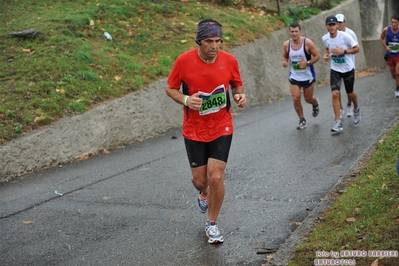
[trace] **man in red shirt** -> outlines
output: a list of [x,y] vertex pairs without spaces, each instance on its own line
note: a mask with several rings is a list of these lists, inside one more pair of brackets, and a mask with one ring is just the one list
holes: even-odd
[[198,203],[200,211],[204,213],[208,210],[208,216],[205,227],[206,234],[209,243],[221,243],[225,240],[218,227],[217,220],[220,213],[225,193],[224,182],[224,175],[232,139],[233,131],[232,110],[229,93],[231,89],[234,102],[240,107],[245,107],[246,99],[237,61],[232,54],[219,50],[222,40],[222,25],[215,20],[207,19],[198,23],[195,42],[200,46],[180,55],[176,60],[167,82],[166,94],[176,102],[183,105],[184,116],[182,133],[192,173],[192,183],[199,192]]

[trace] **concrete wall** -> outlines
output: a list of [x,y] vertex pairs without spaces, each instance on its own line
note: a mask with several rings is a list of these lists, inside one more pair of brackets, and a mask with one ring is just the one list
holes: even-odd
[[[65,163],[90,153],[97,153],[103,149],[121,146],[136,141],[142,140],[182,125],[182,108],[165,95],[164,89],[166,84],[166,79],[162,79],[145,89],[130,94],[123,98],[116,100],[95,108],[81,115],[66,119],[50,126],[0,146],[0,182],[5,181],[35,171]],[[249,105],[254,105],[289,95],[288,69],[282,69],[281,62],[281,47],[284,40],[288,39],[288,30],[284,29],[260,40],[235,49],[231,51],[238,59]],[[324,49],[320,39],[327,31],[325,27],[325,17],[343,12],[347,17],[347,26],[356,32],[360,38],[362,31],[359,0],[349,0],[337,8],[327,11],[301,23],[303,35],[312,39],[316,44],[322,54]],[[322,60],[315,64],[318,81],[329,82],[329,64]],[[363,70],[366,66],[366,57],[361,43],[361,53],[356,55],[356,70]]]
[[385,51],[379,39],[382,29],[388,24],[386,23],[387,17],[387,7],[386,0],[362,0],[360,3],[361,12],[362,16],[362,40],[365,51],[369,51],[365,54],[368,67],[373,67],[382,68],[386,66],[386,62],[383,58]]
[[[394,15],[399,15],[399,1],[395,0],[385,0],[387,2],[386,4],[386,8],[385,10],[386,14],[384,17],[384,24],[385,26],[389,25],[391,21],[391,17]],[[384,0],[380,0],[383,1],[385,1]]]
[[360,4],[362,23],[362,40],[365,51],[367,51],[365,54],[366,57],[367,67],[372,67],[383,68],[387,65],[383,58],[385,51],[379,39],[382,29],[387,26],[391,24],[391,18],[394,14],[399,15],[399,1],[395,0],[361,0]]

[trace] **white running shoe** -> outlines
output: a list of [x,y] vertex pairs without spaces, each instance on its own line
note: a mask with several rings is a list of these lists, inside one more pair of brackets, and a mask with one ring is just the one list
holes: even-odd
[[208,238],[208,243],[212,244],[215,243],[223,243],[224,241],[223,235],[221,233],[216,222],[207,222],[205,228],[206,235]]
[[307,127],[306,125],[306,121],[303,117],[302,120],[301,118],[297,126],[297,130],[301,130],[306,128]]
[[399,98],[399,90],[395,90],[395,98]]
[[353,114],[353,110],[352,106],[348,105],[347,104],[347,109],[346,114],[347,112],[347,117],[351,117]]
[[353,122],[354,124],[358,124],[359,123],[361,118],[360,111],[360,107],[358,106],[357,110],[354,110]]
[[331,130],[331,132],[337,133],[343,130],[342,123],[340,120],[336,120],[334,125]]

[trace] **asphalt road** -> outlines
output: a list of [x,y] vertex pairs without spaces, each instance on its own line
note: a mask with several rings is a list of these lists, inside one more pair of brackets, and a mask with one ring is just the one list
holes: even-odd
[[301,131],[296,130],[297,118],[290,98],[247,108],[239,112],[234,118],[236,128],[225,178],[226,196],[218,224],[225,237],[225,243],[218,245],[208,245],[204,230],[206,216],[197,210],[197,193],[191,184],[189,167],[180,129],[173,130],[161,136],[127,146],[85,161],[76,162],[29,176],[21,180],[0,184],[0,265],[220,265],[261,265],[267,255],[261,254],[266,248],[277,249],[289,238],[298,222],[302,222],[329,192],[371,147],[397,116],[399,108],[399,99],[394,98],[394,84],[387,70],[373,75],[357,79],[355,85],[361,107],[362,119],[359,125],[354,125],[349,117],[343,120],[344,131],[336,136],[329,133],[334,121],[331,104],[331,93],[328,85],[319,87],[314,91],[320,102],[320,115],[316,118],[311,117],[311,105],[304,105],[308,128]]

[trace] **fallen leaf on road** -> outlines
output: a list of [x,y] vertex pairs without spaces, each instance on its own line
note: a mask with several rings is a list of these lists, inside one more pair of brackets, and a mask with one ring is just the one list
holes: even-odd
[[106,149],[104,149],[100,151],[102,154],[110,154],[111,152]]
[[94,158],[95,156],[95,154],[93,153],[89,153],[89,154],[79,157],[80,158],[77,160],[83,161],[81,160],[86,160],[90,158]]

